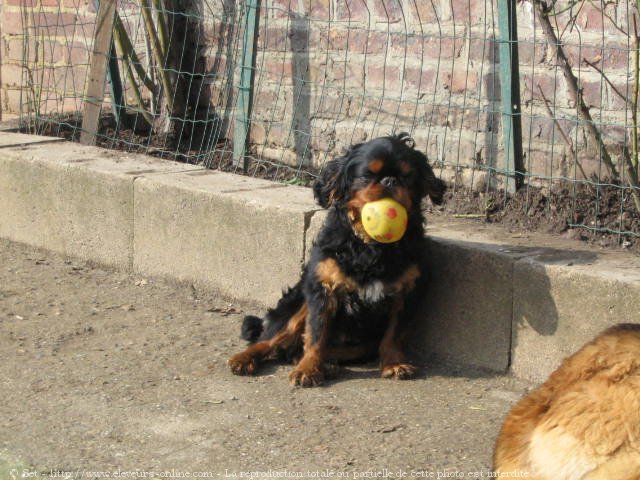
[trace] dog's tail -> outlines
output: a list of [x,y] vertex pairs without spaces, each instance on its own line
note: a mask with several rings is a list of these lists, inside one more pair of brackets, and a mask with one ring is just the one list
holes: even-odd
[[304,303],[304,296],[302,291],[301,282],[285,291],[275,308],[269,309],[264,319],[254,316],[246,316],[243,321],[241,329],[241,338],[250,342],[254,343],[259,340],[266,340],[271,338],[277,334],[281,329],[285,327],[293,315],[300,310]]
[[258,340],[264,329],[263,326],[263,320],[257,316],[253,316],[249,315],[244,317],[241,328],[241,338],[251,343],[254,343]]

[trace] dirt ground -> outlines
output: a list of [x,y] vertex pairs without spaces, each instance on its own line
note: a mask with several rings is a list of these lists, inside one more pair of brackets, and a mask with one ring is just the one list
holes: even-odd
[[223,478],[357,478],[413,478],[488,477],[493,442],[505,413],[528,387],[514,379],[454,371],[433,365],[423,368],[418,379],[403,382],[379,379],[375,364],[344,367],[337,379],[315,389],[298,389],[287,384],[288,365],[267,365],[258,377],[234,377],[225,365],[228,356],[244,346],[238,335],[242,313],[260,313],[247,305],[231,304],[209,292],[196,291],[192,287],[116,272],[0,239],[0,379],[3,398],[0,407],[0,479],[37,478]]

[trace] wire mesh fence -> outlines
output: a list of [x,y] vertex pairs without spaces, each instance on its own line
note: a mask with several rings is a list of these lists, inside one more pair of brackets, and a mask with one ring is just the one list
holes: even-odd
[[[338,156],[348,145],[393,132],[408,131],[462,200],[454,203],[463,211],[483,215],[513,203],[524,224],[540,214],[564,225],[599,233],[614,233],[621,242],[640,237],[640,193],[638,178],[638,4],[620,0],[460,0],[367,0],[118,0],[107,52],[111,52],[102,112],[96,133],[97,144],[293,183],[308,184],[328,159]],[[80,138],[89,85],[96,73],[91,70],[99,4],[77,0],[4,1],[2,14],[4,49],[2,76],[5,110],[18,112],[25,130],[35,133]],[[522,177],[524,186],[516,193],[503,194],[511,178]],[[518,126],[520,135],[505,127],[509,124]]]

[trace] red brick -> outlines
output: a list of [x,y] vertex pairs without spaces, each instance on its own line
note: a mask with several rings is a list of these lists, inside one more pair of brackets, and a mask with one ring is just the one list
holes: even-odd
[[369,54],[384,53],[387,47],[389,37],[386,32],[381,32],[373,31],[368,33],[364,40],[365,53]]
[[341,61],[336,61],[333,64],[331,69],[327,72],[329,81],[342,85],[344,82],[344,87],[347,91],[351,89],[362,90],[364,83],[365,76],[363,70],[363,65],[357,62]]
[[626,72],[630,65],[630,48],[626,44],[610,42],[604,46],[604,68],[608,70],[611,69],[618,69]]
[[21,12],[9,12],[3,11],[1,20],[2,22],[2,33],[6,35],[17,34],[23,35],[24,31],[23,18]]
[[311,83],[320,84],[327,78],[327,69],[326,64],[311,63],[309,66],[308,79]]
[[329,17],[331,2],[331,0],[313,0],[309,2],[309,9],[303,14],[313,18],[328,19]]
[[280,81],[284,78],[291,79],[293,74],[293,70],[290,58],[283,58],[280,55],[279,58],[268,61],[258,66],[260,73],[270,80]]
[[[559,81],[561,79],[545,73],[538,73],[533,76],[525,73],[526,74],[521,74],[521,79],[520,83],[522,94],[521,102],[525,103],[532,100],[543,100],[543,96],[539,93],[541,88],[544,95],[551,103],[558,103],[557,93],[563,92],[564,82]],[[558,72],[560,76],[562,75]]]
[[367,39],[367,32],[362,30],[356,30],[352,29],[346,30],[335,30],[331,29],[328,34],[328,48],[344,52],[359,53],[366,53]]
[[24,105],[23,105],[26,101],[25,93],[18,89],[7,89],[3,91],[2,107],[2,111],[5,115],[6,113],[17,114],[23,112]]
[[[603,79],[602,81],[583,81],[580,86],[582,90],[584,102],[589,107],[612,109],[613,105],[612,104],[615,96],[617,96],[606,83]],[[622,86],[623,92],[626,90]]]
[[476,25],[482,22],[485,16],[485,10],[489,8],[489,15],[491,15],[490,6],[485,7],[485,0],[455,0],[451,2],[452,8],[451,12],[455,24],[463,24]]
[[44,62],[47,64],[55,64],[65,59],[68,52],[68,48],[67,46],[55,41],[45,41],[39,51],[44,54]]
[[37,2],[37,0],[4,0],[5,5],[10,6],[17,6],[32,7],[36,6]]
[[465,40],[463,37],[444,37],[429,37],[426,48],[427,48],[427,52],[432,52],[430,56],[448,59],[459,57],[464,46]]
[[325,95],[321,97],[317,96],[315,105],[312,105],[311,109],[314,118],[323,118],[335,121],[339,121],[344,119],[348,113],[349,104],[344,94],[336,94],[330,95]]
[[24,38],[20,37],[13,37],[4,41],[3,60],[5,61],[9,60],[10,61],[20,62],[24,60],[31,62],[35,61],[36,55],[35,42],[31,39],[28,40],[28,58],[24,58]]
[[442,16],[442,9],[441,2],[421,1],[419,2],[411,2],[412,6],[415,3],[415,11],[412,12],[417,22],[421,23],[422,25],[435,24],[439,23]]
[[369,21],[371,14],[367,6],[366,0],[342,0],[337,2],[336,3],[336,19],[340,21],[367,22]]
[[432,92],[435,88],[435,72],[432,68],[423,66],[421,69],[410,67],[405,69],[405,73],[404,80],[407,86],[420,92]]
[[19,87],[25,83],[26,77],[26,73],[23,68],[19,65],[11,64],[4,64],[1,71],[2,77],[2,86],[12,86]]
[[367,67],[367,87],[373,89],[383,89],[381,88],[396,90],[399,86],[399,68],[395,66],[386,66],[371,62]]
[[53,36],[63,36],[66,34],[71,34],[74,30],[78,19],[76,14],[51,12],[39,12],[34,14],[33,21],[33,26],[37,28],[38,32],[50,37]]
[[454,67],[453,72],[447,70],[444,74],[443,88],[450,91],[453,93],[469,93],[476,90],[478,80],[477,73],[473,70],[468,70],[464,67],[460,66],[461,67]]
[[258,48],[263,48],[272,51],[283,51],[289,48],[289,42],[287,30],[281,27],[269,27],[264,34],[259,36],[258,43]]
[[[550,143],[555,142],[562,141],[561,133],[556,130],[556,125],[553,119],[545,116],[538,116],[522,115],[522,128],[523,136],[529,138],[533,141],[537,140],[545,140]],[[570,127],[562,130],[567,133]]]
[[[529,42],[523,41],[518,43],[518,58],[520,64],[536,65],[542,63],[546,58],[548,45],[544,42]],[[496,49],[498,46],[496,42]]]
[[[611,87],[607,86],[609,93],[610,98],[609,105],[610,107],[618,112],[622,112],[629,108],[626,100],[612,90]],[[614,82],[616,89],[625,97],[630,99],[632,94],[632,84],[626,83]]]
[[267,138],[265,122],[253,121],[251,126],[250,133],[250,144],[264,144]]
[[602,47],[585,44],[581,45],[573,44],[567,44],[563,46],[563,50],[570,64],[573,68],[582,67],[584,59],[588,60],[591,62],[599,62],[602,57]]
[[372,4],[374,13],[378,18],[384,22],[393,22],[393,23],[402,21],[404,17],[404,13],[399,0],[382,0],[369,3]]
[[267,16],[272,17],[277,19],[288,18],[291,7],[292,0],[270,0],[270,7],[267,11]]
[[[605,22],[609,22],[600,10],[587,2],[581,4],[579,13],[576,17],[576,22],[582,29],[600,32],[604,29]],[[616,13],[611,9],[607,9],[608,13]]]
[[402,55],[406,55],[414,59],[418,59],[424,56],[425,52],[425,37],[420,35],[404,34],[392,33],[390,40],[391,40],[390,44],[394,54]]
[[93,0],[64,0],[63,3],[64,7],[76,10],[80,9],[89,11],[90,12],[95,12],[95,6]]
[[69,64],[74,65],[85,63],[89,62],[90,53],[87,45],[79,43],[73,43],[68,49],[66,53],[66,60]]

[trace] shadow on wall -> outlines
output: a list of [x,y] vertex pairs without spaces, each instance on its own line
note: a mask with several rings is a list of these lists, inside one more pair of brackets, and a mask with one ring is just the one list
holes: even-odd
[[510,367],[512,347],[517,345],[517,325],[525,323],[539,334],[545,336],[553,335],[558,327],[558,313],[551,291],[550,281],[542,271],[532,276],[537,284],[518,285],[514,276],[515,263],[525,258],[531,258],[541,263],[558,264],[587,264],[595,261],[596,255],[590,252],[565,251],[548,248],[515,247],[511,248],[481,243],[444,240],[428,238],[426,243],[428,276],[426,291],[420,293],[413,321],[417,332],[409,349],[419,361],[430,362],[434,360],[458,366],[472,366],[492,371],[505,372]]
[[294,148],[296,154],[297,166],[308,166],[311,158],[309,147],[311,127],[310,120],[310,103],[311,97],[309,77],[309,43],[310,21],[308,16],[290,12],[291,21],[289,35],[291,42],[291,49],[293,54],[292,65],[293,96],[291,132],[293,134]]

